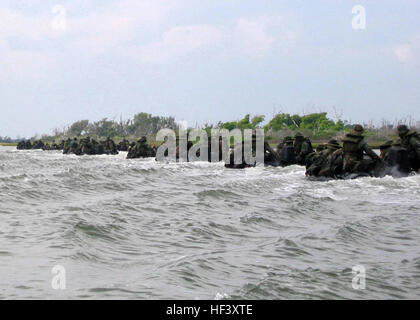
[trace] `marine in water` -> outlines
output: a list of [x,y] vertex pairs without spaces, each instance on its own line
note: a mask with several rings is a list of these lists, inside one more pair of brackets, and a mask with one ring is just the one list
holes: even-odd
[[296,160],[295,156],[296,152],[295,153],[294,143],[293,139],[289,136],[286,136],[283,141],[283,146],[279,153],[281,166],[287,166],[291,165],[296,164]]
[[[248,158],[247,160],[247,157],[245,153],[245,140],[242,140],[242,143],[236,143],[234,147],[229,156],[229,163],[225,163],[225,167],[227,168],[234,169],[242,169],[252,167],[254,167],[258,164],[256,162],[250,163],[252,161]],[[254,134],[253,133],[252,137],[251,146],[252,151],[252,155],[255,156],[256,150],[256,135]],[[237,155],[240,154],[240,161],[235,162],[235,155]]]
[[306,165],[306,160],[308,156],[314,152],[311,141],[310,141],[309,137],[305,137],[299,132],[295,135],[294,142],[294,147],[296,163],[299,165]]
[[129,150],[126,158],[128,159],[139,158],[153,157],[155,155],[154,152],[153,148],[148,145],[147,142],[147,138],[144,136],[139,139],[135,145],[131,146]]
[[44,142],[41,140],[36,140],[32,142],[29,140],[21,140],[17,145],[17,149],[20,150],[40,149],[42,149],[44,148]]
[[393,144],[393,141],[391,140],[384,142],[379,148],[380,150],[380,158],[385,162],[386,162],[388,155],[389,151],[391,148]]
[[20,141],[17,145],[17,149],[20,150],[25,150],[32,149],[32,145],[30,141],[31,140],[24,141],[26,140],[24,140]]
[[[377,164],[380,160],[379,156],[372,150],[366,142],[363,135],[364,129],[361,125],[355,125],[352,132],[346,134],[343,140],[343,174],[368,174],[374,170]],[[367,159],[365,155],[369,157]]]
[[272,149],[267,141],[264,141],[264,165],[267,166],[273,166],[278,167],[276,166],[281,166],[281,159],[279,154],[273,149]]
[[72,142],[73,141],[69,138],[66,138],[68,139],[64,141],[63,148],[63,154],[69,154],[70,152],[70,146]]
[[104,142],[102,142],[102,143],[104,147],[104,153],[108,154],[109,155],[114,155],[118,154],[118,151],[115,142],[108,136]]
[[420,137],[417,132],[413,130],[409,130],[406,125],[399,125],[397,129],[399,136],[401,140],[401,146],[407,150],[410,164],[412,170],[418,172],[420,168]]
[[[343,179],[364,176],[382,177],[388,175],[395,177],[403,177],[408,175],[413,171],[420,171],[420,135],[415,131],[410,129],[405,125],[398,125],[397,132],[400,138],[396,142],[388,141],[380,146],[380,157],[375,153],[366,142],[363,135],[365,129],[360,125],[355,125],[350,133],[347,133],[343,139],[343,147],[333,138],[326,143],[320,144],[315,152],[308,137],[304,137],[301,133],[297,133],[294,139],[289,136],[285,137],[278,147],[276,152],[266,140],[264,144],[264,166],[286,166],[295,164],[306,165],[306,176]],[[109,136],[105,141],[99,142],[88,136],[80,139],[76,138],[63,140],[58,145],[53,139],[51,143],[45,143],[40,140],[24,140],[19,142],[17,146],[18,150],[27,149],[63,150],[63,154],[71,153],[79,155],[118,154],[118,150],[128,150],[127,158],[133,158],[152,157],[156,155],[156,149],[148,145],[146,137],[142,137],[135,143],[130,143],[127,139],[123,139],[117,146]],[[243,168],[255,166],[257,163],[249,164],[245,161],[244,150],[244,142],[234,148],[230,154],[230,163],[224,164],[228,168]],[[212,153],[211,138],[208,137],[208,162],[212,161]],[[239,151],[239,146],[242,146],[241,162],[234,164],[234,157]],[[219,139],[219,156],[215,161],[222,161],[222,139]],[[194,145],[187,138],[187,151]],[[179,157],[179,143],[177,139],[177,160]],[[253,139],[253,146],[257,140],[254,134]],[[255,157],[255,148],[253,147],[253,154]]]
[[124,138],[123,140],[118,143],[117,148],[118,151],[128,151],[130,146],[130,142],[128,140]]
[[385,173],[386,175],[390,175],[394,177],[404,177],[408,176],[411,171],[411,168],[409,159],[409,155],[407,149],[403,147],[400,138],[394,142],[389,150],[384,157]]
[[331,139],[324,146],[321,150],[314,153],[310,154],[307,164],[306,169],[307,167],[306,174],[308,176],[319,176],[321,170],[323,169],[322,176],[332,176],[336,170],[336,167],[341,165],[341,163],[338,163],[337,159],[339,155],[337,152],[333,158],[332,154],[337,151],[342,149],[340,145],[336,139]]

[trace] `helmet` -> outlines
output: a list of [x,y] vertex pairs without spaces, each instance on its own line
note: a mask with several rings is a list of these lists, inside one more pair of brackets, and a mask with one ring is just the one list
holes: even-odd
[[364,132],[364,129],[362,125],[358,124],[356,124],[355,126],[354,124],[353,131],[359,133],[360,133],[360,134]]
[[398,132],[401,134],[407,133],[409,130],[407,126],[405,125],[399,125],[397,128]]

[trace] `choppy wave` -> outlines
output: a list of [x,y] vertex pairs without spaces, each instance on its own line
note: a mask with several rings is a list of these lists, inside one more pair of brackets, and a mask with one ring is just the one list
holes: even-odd
[[[399,179],[388,178],[364,178],[348,181],[311,181],[305,177],[303,167],[271,168],[258,167],[241,170],[225,169],[222,163],[159,163],[151,159],[126,160],[124,153],[114,156],[66,156],[54,151],[18,151],[0,146],[0,273],[3,279],[0,285],[0,298],[51,298],[202,299],[277,299],[420,298],[419,282],[420,274],[420,176]],[[67,288],[59,292],[51,288],[51,270],[54,265],[63,265],[66,270]],[[362,265],[366,270],[366,289],[358,290],[352,289],[352,267]]]

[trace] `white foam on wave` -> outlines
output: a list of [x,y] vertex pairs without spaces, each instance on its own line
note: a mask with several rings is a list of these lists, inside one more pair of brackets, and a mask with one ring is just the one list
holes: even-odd
[[320,199],[325,198],[329,198],[336,201],[343,201],[348,199],[348,197],[336,195],[334,191],[335,190],[333,190],[326,188],[313,188],[315,189],[308,190],[306,193],[312,197],[315,198]]
[[219,300],[230,299],[230,296],[226,293],[221,293],[217,292],[214,298],[215,300]]

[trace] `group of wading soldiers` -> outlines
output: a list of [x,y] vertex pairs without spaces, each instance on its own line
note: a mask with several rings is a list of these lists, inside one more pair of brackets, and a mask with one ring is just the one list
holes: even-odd
[[420,135],[415,131],[411,130],[405,125],[400,125],[397,129],[399,137],[396,141],[388,141],[380,146],[380,155],[377,155],[369,146],[364,139],[363,134],[364,130],[361,125],[355,125],[351,133],[349,133],[344,137],[342,146],[335,140],[331,140],[326,144],[322,145],[318,148],[316,153],[309,154],[306,158],[306,175],[310,176],[332,178],[350,176],[352,175],[382,177],[386,175],[390,175],[397,177],[408,176],[412,171],[418,172],[420,168]]
[[[315,152],[309,139],[298,132],[294,138],[287,136],[278,146],[276,151],[271,148],[268,143],[264,141],[264,165],[269,166],[278,166],[301,165],[306,166],[306,176],[333,178],[353,178],[364,176],[382,177],[389,175],[396,177],[408,176],[412,172],[419,172],[420,166],[420,135],[415,131],[411,130],[405,125],[399,125],[397,129],[399,138],[395,141],[388,141],[380,146],[380,155],[376,154],[369,146],[363,136],[364,130],[361,125],[355,125],[350,133],[345,134],[341,145],[336,139],[331,139],[327,143],[319,145]],[[253,166],[244,161],[240,164],[233,164],[233,157],[231,153],[230,164],[224,165],[229,168],[243,168]]]
[[[364,130],[361,125],[355,125],[350,133],[346,134],[341,144],[333,138],[327,143],[319,145],[315,151],[309,138],[297,133],[293,138],[287,135],[277,147],[277,151],[270,147],[267,141],[264,142],[264,165],[269,166],[280,166],[299,165],[306,166],[306,176],[334,178],[352,175],[382,177],[386,175],[399,176],[407,176],[411,171],[418,172],[420,168],[420,135],[415,131],[411,130],[405,125],[399,125],[397,129],[399,137],[396,141],[388,141],[380,147],[380,155],[376,154],[365,141],[363,136]],[[116,154],[120,151],[128,151],[127,159],[155,157],[158,149],[149,145],[145,136],[132,143],[125,139],[118,144],[108,137],[103,141],[99,142],[87,136],[79,140],[75,138],[65,140],[57,145],[54,141],[50,144],[44,144],[40,141],[36,141],[32,144],[28,141],[23,141],[18,144],[18,149],[32,149],[41,148],[45,150],[63,150],[63,154],[89,155],[108,154]],[[225,167],[239,169],[255,166],[257,164],[246,161],[244,142],[235,146],[225,162]],[[219,137],[219,154],[215,157],[211,157],[211,136],[208,140],[208,162],[222,161],[222,139]],[[177,136],[176,143],[176,159],[180,158],[180,144]],[[189,161],[188,156],[189,150],[193,147],[193,143],[187,139],[187,156],[184,160]],[[256,136],[253,135],[252,150],[255,155]],[[235,154],[239,152],[240,161],[235,161]],[[199,156],[200,148],[195,155]],[[164,156],[168,155],[167,149]]]
[[45,145],[42,140],[36,140],[33,142],[32,142],[29,140],[23,140],[18,143],[17,148],[19,150],[39,149],[43,149]]
[[77,138],[65,140],[63,154],[90,155],[100,155],[102,154],[115,155],[119,153],[119,151],[128,151],[127,158],[129,159],[134,158],[153,157],[156,150],[148,145],[146,137],[142,137],[136,142],[130,143],[127,139],[123,139],[120,143],[116,144],[109,136],[103,141],[99,142],[89,137],[81,139],[78,143]]
[[126,139],[124,139],[117,144],[109,137],[102,141],[97,141],[88,136],[80,139],[76,138],[63,140],[58,144],[53,140],[51,144],[47,143],[44,144],[40,139],[32,143],[28,140],[19,142],[17,148],[20,150],[37,149],[48,150],[62,150],[64,154],[87,155],[103,155],[101,154],[115,155],[119,153],[119,151],[128,151],[127,158],[131,159],[131,158],[154,157],[156,153],[156,149],[148,145],[146,137],[142,137],[136,142],[130,142]]

